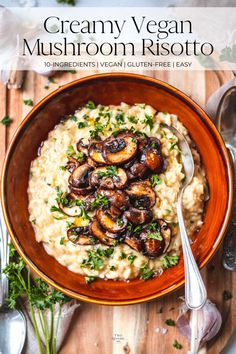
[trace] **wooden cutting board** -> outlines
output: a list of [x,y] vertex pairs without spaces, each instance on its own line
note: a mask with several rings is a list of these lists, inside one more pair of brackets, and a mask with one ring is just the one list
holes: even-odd
[[[183,288],[173,294],[152,302],[138,305],[126,306],[101,306],[82,303],[75,314],[68,334],[59,354],[170,354],[187,352],[187,341],[180,335],[175,327],[169,327],[165,324],[165,320],[170,318],[176,320],[178,313],[178,307],[182,301],[178,298],[184,294]],[[55,83],[49,83],[49,89],[44,89],[48,79],[28,71],[25,81],[24,86],[21,90],[7,90],[4,85],[0,85],[0,120],[6,115],[13,119],[9,127],[0,126],[0,167],[3,162],[5,151],[17,127],[31,108],[23,104],[23,99],[32,99],[35,104],[46,95],[61,85],[80,77],[98,73],[94,71],[79,71],[75,73],[58,73],[55,77]],[[236,321],[236,296],[227,301],[223,299],[223,290],[229,290],[232,294],[236,294],[236,274],[225,270],[221,264],[221,248],[212,261],[201,271],[207,288],[209,299],[216,303],[223,316],[223,325],[220,333],[215,339],[202,349],[200,353],[215,354],[220,353],[226,344],[234,328]],[[228,71],[223,72],[181,71],[163,72],[139,71],[139,73],[158,78],[175,86],[186,93],[203,107],[211,93],[234,76]],[[177,350],[172,346],[175,339],[183,345],[183,350]]]

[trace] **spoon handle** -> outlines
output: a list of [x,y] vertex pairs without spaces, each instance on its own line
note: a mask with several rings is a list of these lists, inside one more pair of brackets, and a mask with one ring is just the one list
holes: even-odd
[[206,290],[199,270],[193,255],[188,237],[185,226],[183,217],[182,208],[182,197],[184,188],[180,194],[179,193],[177,204],[177,213],[179,224],[180,233],[182,244],[183,255],[184,259],[185,279],[185,300],[188,308],[195,310],[201,308],[205,304],[207,297]]
[[6,275],[3,271],[9,262],[9,254],[8,239],[8,235],[3,216],[1,205],[0,206],[0,244],[1,264],[1,280],[0,278],[1,283],[0,302],[0,308],[5,304],[5,300],[8,296],[8,279]]

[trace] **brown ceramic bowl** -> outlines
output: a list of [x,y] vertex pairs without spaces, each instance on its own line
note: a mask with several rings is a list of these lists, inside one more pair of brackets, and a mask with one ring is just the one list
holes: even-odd
[[173,291],[184,283],[184,271],[182,258],[177,266],[165,271],[162,276],[147,281],[135,280],[129,282],[113,281],[106,281],[99,279],[87,286],[82,276],[71,272],[46,253],[42,245],[36,242],[33,229],[29,220],[27,191],[29,170],[31,161],[37,156],[37,151],[41,142],[46,139],[49,132],[65,115],[72,114],[78,107],[82,106],[89,100],[106,105],[112,104],[117,105],[122,101],[131,104],[142,102],[149,104],[159,111],[166,111],[177,114],[190,133],[201,155],[206,172],[209,185],[210,197],[205,209],[204,223],[193,244],[192,248],[199,266],[203,267],[212,256],[222,240],[230,217],[233,193],[231,165],[227,151],[221,137],[207,115],[199,106],[183,93],[163,82],[150,78],[131,74],[117,73],[92,76],[77,80],[62,87],[49,95],[36,105],[21,124],[12,141],[6,157],[2,179],[2,198],[4,214],[9,232],[13,243],[22,257],[32,269],[36,273],[48,283],[70,296],[88,302],[113,305],[130,304],[151,300]]

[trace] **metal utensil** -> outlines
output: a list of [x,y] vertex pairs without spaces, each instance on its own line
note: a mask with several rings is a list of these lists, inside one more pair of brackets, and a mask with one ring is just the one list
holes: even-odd
[[24,316],[22,312],[17,310],[9,310],[5,302],[8,295],[8,278],[3,272],[9,261],[9,255],[8,236],[6,227],[3,218],[1,206],[0,207],[0,232],[1,266],[1,282],[0,305],[0,353],[7,354],[21,354],[24,345],[26,334],[26,321]]
[[189,309],[196,310],[201,308],[205,304],[207,297],[206,290],[199,270],[193,255],[188,237],[185,226],[184,221],[182,209],[182,200],[183,194],[186,188],[192,180],[194,173],[194,163],[191,151],[188,143],[185,138],[176,128],[172,127],[166,125],[165,127],[172,131],[178,139],[178,145],[181,151],[182,155],[182,160],[185,172],[185,178],[178,194],[177,203],[176,207],[182,246],[183,255],[184,259],[185,279],[185,301]]
[[184,260],[185,280],[185,301],[188,308],[192,310],[191,319],[191,328],[190,349],[187,354],[197,354],[199,346],[198,323],[198,309],[202,308],[206,302],[207,298],[206,289],[199,270],[193,255],[184,222],[182,207],[182,197],[187,186],[191,183],[194,173],[194,163],[191,151],[187,141],[183,135],[176,128],[165,125],[169,130],[173,132],[178,139],[178,145],[180,149],[185,173],[185,178],[178,194],[176,207],[182,246]]
[[[236,121],[236,86],[233,86],[225,92],[223,96],[220,101],[217,111],[216,117],[215,124],[217,128],[221,134],[231,155],[232,161],[234,168],[234,181],[236,187]],[[231,222],[229,229],[224,239],[223,248],[223,266],[227,269],[232,271],[236,271],[236,206],[236,202],[234,202],[232,215]]]

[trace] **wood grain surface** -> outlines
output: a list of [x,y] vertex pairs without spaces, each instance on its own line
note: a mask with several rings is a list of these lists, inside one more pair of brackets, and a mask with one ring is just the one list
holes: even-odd
[[[74,315],[70,329],[59,354],[171,354],[187,352],[187,342],[178,332],[176,327],[169,327],[165,324],[165,320],[170,318],[176,320],[178,313],[178,307],[181,302],[180,298],[183,294],[183,288],[173,294],[152,302],[138,305],[115,307],[93,305],[82,303]],[[55,77],[55,83],[47,83],[47,79],[32,72],[27,73],[24,85],[21,90],[7,90],[4,85],[0,85],[0,120],[7,114],[13,121],[8,127],[0,125],[0,170],[2,165],[6,148],[16,129],[31,107],[22,104],[24,99],[32,99],[35,104],[50,92],[56,89],[58,85],[62,85],[77,78],[97,73],[93,71],[79,71],[75,73],[57,73]],[[201,349],[201,353],[214,354],[220,353],[226,344],[234,328],[236,321],[236,282],[236,274],[224,270],[221,264],[221,248],[212,261],[201,271],[207,288],[209,299],[216,303],[223,316],[223,325],[219,335],[211,342]],[[230,71],[221,72],[185,71],[174,71],[170,72],[164,71],[139,71],[139,73],[158,78],[175,86],[187,94],[204,108],[207,99],[220,85],[233,77]],[[233,295],[232,299],[227,301],[223,299],[223,290],[229,290]],[[172,346],[175,339],[183,345],[183,349],[177,350]],[[50,87],[45,90],[45,85]]]

